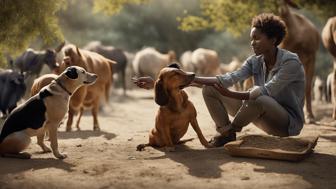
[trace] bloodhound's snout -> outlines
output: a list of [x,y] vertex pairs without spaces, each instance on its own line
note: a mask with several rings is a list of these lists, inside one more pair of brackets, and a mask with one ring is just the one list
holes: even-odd
[[178,88],[182,89],[188,86],[192,83],[195,78],[195,74],[192,72],[186,72],[186,79],[184,80],[185,82]]

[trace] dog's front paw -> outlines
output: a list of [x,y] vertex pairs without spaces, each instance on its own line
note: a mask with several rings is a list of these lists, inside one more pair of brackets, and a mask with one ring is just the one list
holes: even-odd
[[100,131],[100,127],[98,126],[94,126],[93,131]]
[[71,132],[72,130],[72,128],[70,127],[66,127],[66,132]]
[[67,155],[65,154],[58,154],[54,156],[59,159],[63,159],[67,158]]
[[139,144],[137,147],[137,151],[144,151],[144,150],[146,146],[145,144]]
[[165,147],[165,151],[169,152],[173,152],[177,150],[176,149],[174,146],[171,146],[167,147],[169,146]]

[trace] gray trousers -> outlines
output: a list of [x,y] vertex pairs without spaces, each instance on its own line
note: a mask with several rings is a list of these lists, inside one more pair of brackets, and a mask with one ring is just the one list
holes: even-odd
[[[210,86],[204,86],[202,91],[204,100],[209,112],[217,127],[224,127],[230,124],[237,130],[238,130],[252,122],[256,126],[261,129],[268,134],[278,136],[284,137],[289,135],[288,133],[289,117],[288,113],[277,101],[272,98],[268,96],[260,96],[254,100],[246,100],[244,101],[231,98],[224,96],[217,91],[214,87]],[[231,123],[228,114],[234,117]]]

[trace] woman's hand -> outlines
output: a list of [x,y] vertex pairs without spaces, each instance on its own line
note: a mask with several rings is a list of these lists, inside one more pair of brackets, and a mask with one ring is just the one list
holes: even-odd
[[154,81],[151,77],[147,76],[146,77],[132,78],[133,83],[137,85],[138,87],[143,88],[148,90],[149,89],[155,88],[154,87]]

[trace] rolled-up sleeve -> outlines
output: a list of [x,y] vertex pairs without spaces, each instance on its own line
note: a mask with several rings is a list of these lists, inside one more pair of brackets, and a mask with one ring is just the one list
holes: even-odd
[[249,59],[245,61],[241,68],[235,71],[227,73],[223,75],[218,75],[216,76],[218,80],[225,88],[230,87],[234,84],[238,82],[246,79],[252,75],[252,63]]
[[278,71],[277,72],[272,78],[269,82],[267,82],[264,86],[260,88],[263,95],[275,96],[285,87],[290,83],[297,80],[301,75],[301,74],[305,74],[301,63],[296,60],[292,59],[294,60],[288,60],[282,64]]

